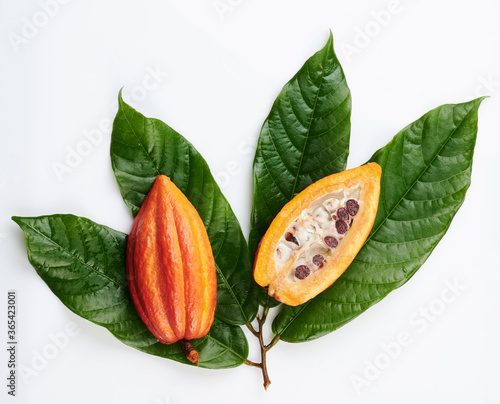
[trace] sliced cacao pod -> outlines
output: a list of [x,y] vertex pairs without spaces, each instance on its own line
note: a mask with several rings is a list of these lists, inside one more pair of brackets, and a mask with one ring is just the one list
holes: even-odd
[[369,234],[375,220],[380,192],[381,167],[375,163],[370,163],[363,166],[331,175],[320,180],[306,188],[285,205],[275,218],[262,239],[257,252],[254,268],[254,278],[257,283],[268,290],[268,294],[279,301],[291,306],[302,304],[319,294],[336,281],[347,268],[361,248]]
[[160,175],[155,180],[134,221],[127,243],[127,279],[132,299],[138,313],[145,324],[155,337],[162,343],[171,344],[179,341],[186,356],[192,363],[198,363],[199,357],[198,353],[189,341],[203,337],[208,333],[213,321],[216,302],[217,285],[215,265],[212,250],[205,227],[197,211],[186,197],[168,177]]

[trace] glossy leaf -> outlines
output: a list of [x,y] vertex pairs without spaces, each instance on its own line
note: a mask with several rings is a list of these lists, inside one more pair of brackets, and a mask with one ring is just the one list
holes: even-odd
[[273,105],[270,113],[265,121],[261,130],[254,162],[254,191],[249,244],[252,257],[262,237],[274,218],[285,204],[310,184],[328,175],[344,170],[349,152],[351,97],[343,71],[333,49],[333,38],[331,34],[325,46],[308,60],[298,72],[283,88]]
[[410,279],[421,266],[447,231],[455,214],[463,202],[470,182],[473,154],[477,131],[477,112],[482,99],[478,99],[463,104],[445,105],[431,111],[399,132],[389,144],[377,151],[370,161],[375,161],[382,166],[381,194],[376,220],[368,239],[348,269],[329,289],[303,305],[295,307],[285,307],[276,318],[273,324],[273,331],[286,341],[297,342],[312,340],[341,327]]
[[186,196],[198,211],[206,227],[212,247],[217,268],[218,286],[216,316],[223,321],[232,324],[244,324],[255,317],[258,306],[255,295],[256,287],[253,281],[248,248],[238,221],[231,208],[211,174],[207,163],[194,147],[182,136],[160,120],[145,117],[123,101],[120,92],[119,101],[119,109],[114,122],[111,145],[111,157],[113,169],[124,201],[135,217],[156,176],[163,174],[169,177]]
[[[183,355],[178,344],[167,345],[159,343],[146,327],[136,312],[128,291],[125,272],[126,235],[86,219],[70,215],[55,215],[28,218],[14,217],[13,219],[24,231],[27,243],[29,260],[40,276],[54,293],[71,311],[88,320],[104,327],[125,344],[148,353],[188,364],[192,364]],[[247,341],[240,327],[229,325],[216,319],[207,337],[192,341],[200,355],[200,366],[208,368],[223,368],[234,367],[242,364],[248,353]]]

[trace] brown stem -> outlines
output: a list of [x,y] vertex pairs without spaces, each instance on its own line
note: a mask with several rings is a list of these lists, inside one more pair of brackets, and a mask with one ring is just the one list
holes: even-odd
[[246,365],[260,368],[261,367],[261,363],[258,363],[248,360],[249,359],[245,359],[244,362]]
[[266,319],[267,313],[265,309],[262,318],[258,319],[259,327],[259,341],[261,348],[261,368],[263,376],[264,382],[263,384],[266,391],[271,383],[268,375],[266,357],[267,350],[263,340],[263,325]]
[[275,335],[273,339],[272,339],[270,343],[265,346],[266,350],[268,350],[270,349],[279,342],[280,338],[280,336],[279,335]]
[[258,338],[258,333],[250,322],[247,322],[246,324],[247,328],[251,331],[252,334]]
[[190,340],[181,339],[183,340],[179,340],[180,348],[181,346],[182,351],[187,359],[191,362],[199,366],[199,354],[194,347]]
[[269,310],[269,298],[268,298],[261,317],[257,317],[258,326],[259,326],[257,331],[250,323],[247,323],[247,326],[252,333],[258,338],[261,349],[261,362],[257,363],[246,359],[244,362],[247,365],[260,368],[262,372],[264,381],[263,385],[266,390],[270,386],[271,382],[269,378],[267,367],[266,355],[268,350],[272,348],[279,340],[279,336],[275,336],[271,342],[267,346],[264,342],[263,335],[263,327],[267,317]]

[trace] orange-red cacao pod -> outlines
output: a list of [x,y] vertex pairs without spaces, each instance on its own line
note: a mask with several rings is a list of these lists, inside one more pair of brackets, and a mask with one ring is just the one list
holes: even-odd
[[127,278],[132,300],[139,315],[147,327],[161,343],[171,344],[179,341],[184,352],[190,361],[198,364],[198,354],[189,340],[200,338],[208,333],[213,321],[216,302],[217,283],[214,259],[208,236],[204,225],[196,210],[186,197],[168,177],[160,175],[156,179],[134,221],[127,243]]

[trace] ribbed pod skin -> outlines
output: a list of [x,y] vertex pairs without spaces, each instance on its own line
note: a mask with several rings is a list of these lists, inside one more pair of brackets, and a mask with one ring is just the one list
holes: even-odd
[[127,250],[127,276],[129,288],[136,310],[148,328],[161,343],[170,344],[183,340],[197,339],[206,335],[212,325],[216,303],[217,284],[214,260],[211,247],[205,227],[196,210],[182,192],[165,175],[160,175],[156,179],[135,219],[128,239]]

